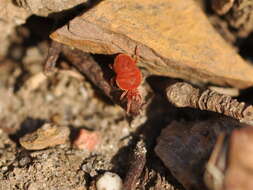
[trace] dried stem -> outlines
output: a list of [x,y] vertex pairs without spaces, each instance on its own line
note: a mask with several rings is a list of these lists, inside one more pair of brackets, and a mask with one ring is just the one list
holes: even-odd
[[55,69],[56,61],[57,61],[62,50],[62,44],[54,42],[53,42],[50,47],[48,51],[48,54],[44,68],[44,71],[45,75],[49,76],[49,75],[55,71]]
[[104,77],[104,75],[103,71],[99,65],[90,55],[79,50],[71,50],[66,46],[64,46],[62,51],[63,51],[64,56],[83,74],[95,85],[104,92],[106,96],[113,100],[112,92],[112,88],[109,83]]
[[182,82],[178,82],[168,87],[166,90],[168,100],[173,104],[178,107],[187,107],[198,108],[202,110],[215,111],[213,112],[221,113],[239,120],[242,122],[249,124],[253,124],[253,105],[247,105],[243,102],[239,102],[231,97],[226,95],[223,95],[209,89],[202,91],[199,89],[195,88],[189,84]]
[[[54,71],[55,69],[54,70],[55,65],[60,53],[62,52],[67,59],[83,74],[96,86],[104,92],[106,96],[108,96],[114,102],[118,104],[125,109],[126,109],[126,102],[122,102],[120,99],[120,94],[116,93],[115,89],[111,86],[109,82],[105,79],[103,70],[100,66],[90,55],[79,50],[74,49],[74,50],[66,46],[56,42],[52,42],[52,44],[50,48],[44,69],[45,69],[45,74],[48,75]],[[134,106],[131,106],[129,113],[132,115],[136,115],[138,114],[140,109],[141,109],[141,105],[136,102],[135,102]]]
[[146,150],[144,141],[142,140],[140,140],[137,144],[131,164],[128,172],[126,177],[124,181],[124,190],[132,190],[136,189],[137,183],[143,171],[144,167],[146,163],[146,154],[147,150]]

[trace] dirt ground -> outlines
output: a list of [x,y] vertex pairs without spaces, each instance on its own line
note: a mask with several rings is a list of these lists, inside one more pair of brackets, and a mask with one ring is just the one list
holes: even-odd
[[[114,104],[73,68],[66,66],[66,62],[61,62],[67,68],[61,70],[48,78],[43,74],[43,64],[47,53],[47,49],[49,45],[48,41],[39,41],[35,36],[36,45],[33,44],[34,36],[29,35],[29,29],[25,26],[17,27],[17,32],[12,37],[13,45],[6,57],[2,59],[0,67],[0,101],[1,119],[0,136],[0,169],[0,189],[26,189],[30,190],[59,189],[63,190],[66,189],[81,190],[94,187],[93,183],[98,176],[105,171],[114,171],[122,177],[126,175],[127,168],[129,164],[127,160],[128,155],[133,151],[134,146],[143,130],[156,126],[155,135],[150,138],[151,143],[154,147],[154,139],[159,133],[161,126],[159,123],[165,123],[168,118],[160,119],[163,115],[163,107],[160,103],[154,106],[156,111],[152,112],[151,116],[148,122],[145,112],[133,119],[127,116],[124,110],[120,107]],[[34,131],[39,128],[45,123],[57,120],[57,124],[66,126],[72,131],[68,142],[60,145],[42,150],[36,150],[32,151],[26,150],[19,144],[19,139],[26,134]],[[92,131],[97,131],[100,135],[100,144],[94,151],[83,150],[79,150],[71,145],[72,138],[79,128],[83,128]],[[165,176],[162,177],[150,168],[149,174],[150,181],[162,181],[164,186],[171,187],[165,180]],[[160,167],[162,165],[156,157],[156,161]],[[148,185],[154,188],[156,183]],[[22,35],[28,35],[27,39]]]
[[[26,24],[16,28],[14,33],[9,36],[10,45],[6,55],[0,58],[0,190],[78,190],[95,189],[95,183],[98,177],[106,171],[116,172],[123,180],[126,176],[132,157],[133,151],[137,143],[143,138],[146,144],[148,158],[137,189],[173,189],[184,190],[182,186],[171,174],[169,170],[165,168],[162,162],[157,156],[154,151],[156,140],[162,129],[174,120],[193,120],[194,114],[197,119],[208,120],[209,113],[201,113],[186,109],[179,110],[169,104],[156,87],[155,82],[165,80],[161,77],[152,77],[146,80],[148,82],[141,86],[149,95],[146,100],[148,108],[144,110],[141,114],[134,118],[127,116],[125,111],[119,106],[115,104],[90,82],[86,77],[81,74],[61,57],[58,65],[59,71],[46,78],[43,72],[43,68],[50,42],[46,35],[48,31],[41,35],[41,31],[29,24],[34,21],[37,25],[45,22],[41,17],[31,16]],[[66,143],[40,150],[27,150],[20,145],[19,139],[25,135],[35,131],[50,122],[55,122],[59,125],[66,126],[70,131],[70,135]],[[233,45],[238,52],[250,61],[253,57],[249,49],[252,45],[252,37],[244,38],[238,37],[236,33],[229,31],[225,21],[215,16],[209,16],[210,20],[223,38]],[[99,133],[99,141],[97,147],[91,150],[81,150],[73,146],[73,141],[80,128]],[[248,103],[252,102],[249,89],[243,92],[240,98]],[[96,59],[102,59],[97,55],[92,55]]]

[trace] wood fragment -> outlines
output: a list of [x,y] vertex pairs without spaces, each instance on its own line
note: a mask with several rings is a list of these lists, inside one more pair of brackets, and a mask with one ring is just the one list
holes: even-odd
[[147,150],[146,150],[144,141],[141,139],[137,144],[135,151],[134,149],[134,154],[132,160],[131,158],[130,166],[124,181],[123,188],[125,190],[133,190],[137,188],[139,178],[141,175],[143,171],[144,167],[146,163],[146,154]]
[[221,133],[218,137],[216,141],[216,143],[214,147],[211,155],[208,162],[207,162],[204,175],[204,179],[205,183],[210,190],[218,190],[222,188],[225,172],[226,164],[227,145],[228,135],[226,135],[223,133]]
[[55,69],[56,61],[57,61],[62,50],[62,44],[54,42],[52,42],[51,46],[49,48],[48,52],[48,56],[47,56],[44,68],[44,71],[45,75],[49,75],[55,71]]
[[209,89],[202,91],[199,89],[195,88],[189,84],[184,82],[178,82],[168,87],[166,90],[168,100],[173,104],[178,107],[187,107],[198,108],[198,109],[211,111],[223,114],[229,116],[238,120],[241,122],[249,124],[253,124],[253,105],[247,105],[243,102],[240,102],[228,95],[223,95]]
[[160,135],[157,140],[157,144],[155,148],[155,152],[176,179],[183,185],[186,190],[193,190],[197,189],[206,190],[203,179],[203,173],[206,164],[213,149],[216,140],[219,134],[223,132],[227,133],[231,131],[235,128],[240,126],[241,124],[229,118],[223,117],[219,118],[219,117],[203,120],[185,121],[174,121],[170,123],[167,127],[163,129]]
[[[105,95],[109,97],[114,102],[118,104],[125,109],[126,109],[126,102],[121,102],[120,97],[121,93],[116,93],[120,91],[115,91],[115,89],[110,85],[109,81],[110,79],[105,78],[105,74],[101,67],[100,66],[90,55],[79,50],[73,49],[70,48],[62,44],[53,41],[52,46],[49,50],[48,55],[48,57],[45,63],[44,70],[45,75],[49,75],[56,70],[55,65],[61,51],[68,60],[73,65],[83,74],[95,85],[105,93]],[[133,100],[133,102],[129,112],[132,116],[135,116],[139,114],[140,110],[143,107],[135,100]]]
[[107,0],[100,3],[80,16],[73,19],[66,25],[51,34],[51,38],[56,41],[81,50],[87,52],[99,54],[110,54],[125,53],[133,56],[135,47],[138,46],[140,60],[139,65],[147,70],[149,74],[166,76],[188,80],[203,83],[211,83],[226,86],[231,86],[239,88],[246,88],[253,85],[253,67],[242,59],[218,34],[211,25],[202,11],[193,0],[179,0],[175,1],[159,0]]
[[46,148],[55,146],[57,145],[66,143],[69,138],[70,130],[68,127],[64,126],[60,126],[50,123],[46,123],[40,128],[34,132],[26,135],[19,139],[19,141],[22,146],[23,147],[28,150],[41,150]]

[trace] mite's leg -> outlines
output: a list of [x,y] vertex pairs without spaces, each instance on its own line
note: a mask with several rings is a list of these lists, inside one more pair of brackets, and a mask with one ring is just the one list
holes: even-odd
[[110,80],[110,83],[111,87],[116,88],[117,87],[116,80],[115,81],[116,77],[112,77]]
[[129,114],[132,102],[132,100],[130,99],[128,99],[127,104],[127,111],[126,109],[127,114]]
[[113,64],[110,64],[108,65],[111,70],[113,70]]
[[120,101],[121,100],[127,95],[128,91],[129,90],[125,90],[120,97]]

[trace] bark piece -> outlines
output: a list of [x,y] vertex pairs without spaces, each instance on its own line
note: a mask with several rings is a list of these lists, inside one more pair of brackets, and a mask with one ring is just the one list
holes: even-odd
[[28,150],[39,150],[65,143],[69,138],[70,131],[68,127],[64,126],[59,126],[52,124],[46,123],[48,124],[45,124],[39,129],[32,133],[26,135],[19,140],[19,141],[22,146],[23,147]]
[[134,149],[134,154],[132,160],[132,161],[130,164],[129,171],[127,172],[126,179],[125,177],[123,188],[124,186],[124,190],[132,190],[137,188],[139,177],[140,177],[143,171],[144,167],[146,163],[146,154],[147,152],[144,141],[141,139],[137,144],[135,150]]
[[232,98],[231,96],[220,94],[214,91],[208,89],[203,91],[188,84],[184,82],[178,82],[166,88],[167,97],[169,101],[173,104],[178,107],[187,107],[198,108],[198,109],[211,111],[223,114],[239,120],[240,122],[245,123],[252,125],[253,123],[253,105],[248,105],[243,102],[239,102],[238,100]]
[[228,135],[226,135],[223,133],[221,133],[218,137],[216,141],[215,147],[214,147],[211,155],[205,169],[204,178],[205,183],[210,190],[221,190],[222,186],[223,186],[224,176],[226,165],[226,159],[228,144]]
[[[59,56],[60,52],[62,52],[67,59],[83,74],[95,85],[105,93],[105,95],[125,109],[127,109],[126,102],[120,100],[120,95],[121,97],[122,92],[119,91],[114,89],[109,83],[109,79],[103,71],[99,64],[88,54],[79,50],[75,49],[73,49],[65,45],[55,42],[53,42],[49,50],[48,56],[45,65],[44,71],[46,75],[50,75],[51,74],[56,70],[55,67],[54,67]],[[141,109],[145,107],[137,100],[133,100],[129,112],[132,116],[135,116],[139,114]]]
[[165,128],[158,139],[158,142],[155,148],[155,151],[159,158],[163,161],[164,165],[168,168],[178,181],[184,186],[186,190],[200,189],[202,190],[206,189],[202,179],[205,167],[205,165],[208,160],[215,143],[217,137],[222,131],[227,132],[231,131],[234,128],[239,126],[239,124],[231,120],[227,119],[220,119],[211,119],[203,121],[183,122],[178,122],[174,121]]
[[102,2],[79,17],[77,17],[68,24],[51,34],[51,38],[59,42],[91,53],[106,54],[126,53],[130,55],[134,55],[134,50],[138,45],[140,59],[139,64],[153,74],[186,79],[204,83],[210,82],[214,84],[224,85],[228,85],[240,88],[245,88],[253,85],[253,67],[246,63],[222,38],[213,28],[201,10],[193,0],[186,1],[182,0],[175,1],[169,0],[142,0],[138,1],[130,0],[107,0]]

